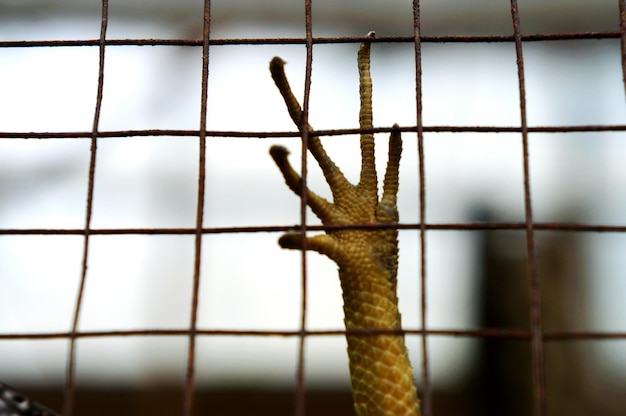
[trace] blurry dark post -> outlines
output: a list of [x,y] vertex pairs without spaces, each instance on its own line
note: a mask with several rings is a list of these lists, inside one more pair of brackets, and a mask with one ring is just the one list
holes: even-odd
[[[523,231],[481,231],[477,246],[479,294],[479,324],[480,328],[509,329],[529,329],[528,301],[529,297],[525,269],[525,243]],[[476,415],[493,415],[526,416],[532,414],[531,358],[529,341],[496,337],[486,337],[481,339],[474,388],[477,396]],[[490,213],[483,211],[476,216],[475,221],[494,221]]]
[[[548,413],[554,415],[583,416],[587,415],[616,416],[624,414],[624,404],[625,390],[623,384],[613,383],[607,375],[602,373],[599,365],[597,345],[601,342],[612,342],[571,339],[555,339],[544,342],[545,352]],[[580,233],[570,232],[545,232],[538,241],[541,255],[539,259],[539,272],[542,277],[542,305],[545,330],[571,333],[593,330],[594,326],[590,321],[590,307],[589,296],[591,283],[585,260],[584,239]]]
[[[497,230],[481,232],[477,246],[480,318],[479,327],[484,328],[529,330],[528,288],[526,270],[527,265],[524,231]],[[588,286],[582,235],[574,232],[537,231],[536,236],[536,250],[539,271],[544,331],[573,333],[593,328],[589,322]],[[624,395],[624,389],[619,389],[607,382],[598,370],[592,341],[565,339],[552,339],[544,342],[548,414],[575,416],[589,415],[616,416],[623,413],[623,406],[616,398]],[[530,341],[495,337],[486,337],[481,339],[476,367],[476,376],[471,389],[478,399],[474,415],[500,415],[519,416],[532,414],[532,391]],[[497,217],[484,210],[473,217],[475,221],[499,221]]]

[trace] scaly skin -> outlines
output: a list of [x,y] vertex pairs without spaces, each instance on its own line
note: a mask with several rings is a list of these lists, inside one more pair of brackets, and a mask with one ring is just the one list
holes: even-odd
[[[343,293],[346,330],[401,330],[401,322],[396,291],[397,281],[398,248],[397,229],[355,229],[329,230],[324,234],[304,238],[300,233],[288,233],[280,238],[279,243],[283,248],[312,250],[328,256],[337,263]],[[361,173],[358,185],[350,184],[340,170],[330,159],[312,128],[304,125],[302,111],[290,88],[284,72],[284,62],[276,56],[269,65],[272,76],[284,99],[291,117],[300,130],[308,129],[308,148],[319,164],[332,192],[333,204],[309,190],[305,190],[307,204],[325,225],[394,224],[399,221],[396,204],[401,143],[400,133],[395,124],[389,140],[389,158],[383,184],[383,197],[378,201],[378,187],[374,156],[374,134],[361,134]],[[349,363],[355,411],[360,416],[386,415],[420,415],[419,403],[403,335],[391,334],[347,334]],[[362,43],[358,53],[361,105],[359,120],[361,129],[372,129],[371,81],[370,74],[370,42]],[[300,177],[287,160],[288,151],[281,146],[273,146],[269,151],[281,171],[289,188],[300,197],[303,191]]]

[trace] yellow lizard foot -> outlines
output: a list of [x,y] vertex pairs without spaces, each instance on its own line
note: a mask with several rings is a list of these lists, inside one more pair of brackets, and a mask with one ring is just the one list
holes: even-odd
[[[394,227],[383,227],[398,223],[397,199],[399,166],[402,145],[399,127],[394,125],[389,138],[389,157],[383,184],[383,196],[378,200],[378,185],[374,154],[374,135],[367,132],[372,130],[372,89],[370,73],[370,41],[361,45],[358,54],[361,106],[359,115],[361,158],[361,172],[358,184],[352,185],[326,153],[319,138],[308,124],[304,125],[301,107],[292,92],[284,72],[284,61],[276,56],[270,63],[271,74],[286,104],[290,116],[301,132],[306,131],[308,149],[317,161],[331,190],[333,202],[329,202],[304,186],[301,178],[288,161],[288,150],[280,146],[272,146],[270,153],[281,172],[288,187],[299,196],[306,194],[306,203],[324,224],[347,226],[339,229],[328,229],[325,234],[304,237],[299,233],[287,233],[279,239],[280,246],[289,249],[303,249],[316,251],[327,256],[337,263],[343,293],[346,330],[400,330],[401,326],[397,295],[398,233]],[[347,333],[348,352],[355,409],[359,415],[419,415],[419,404],[403,335],[394,334],[360,335]]]

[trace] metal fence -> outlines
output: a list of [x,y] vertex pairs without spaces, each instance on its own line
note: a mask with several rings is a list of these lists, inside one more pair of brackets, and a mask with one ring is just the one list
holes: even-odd
[[[306,68],[304,98],[305,112],[310,98],[313,51],[313,45],[359,43],[366,37],[313,37],[312,0],[304,0],[305,38],[219,39],[211,36],[211,1],[205,0],[203,37],[197,40],[169,39],[111,39],[107,38],[108,0],[103,2],[100,39],[33,41],[0,41],[0,52],[9,48],[89,47],[99,49],[97,96],[94,106],[92,130],[82,132],[0,131],[0,140],[43,140],[52,139],[89,140],[91,144],[84,223],[80,229],[0,228],[0,237],[22,235],[82,235],[83,245],[80,286],[76,297],[71,330],[60,333],[0,333],[0,341],[48,339],[63,339],[69,341],[63,413],[69,415],[73,414],[77,363],[76,341],[86,338],[132,336],[186,337],[188,341],[182,415],[193,415],[197,339],[218,335],[247,336],[281,336],[298,338],[300,347],[297,359],[295,414],[305,415],[305,340],[311,337],[344,334],[344,331],[314,331],[307,329],[307,258],[302,254],[300,329],[282,331],[208,330],[198,326],[198,309],[203,237],[208,234],[231,233],[283,232],[295,230],[318,231],[330,228],[308,224],[303,210],[300,225],[285,225],[206,228],[204,219],[206,194],[206,141],[208,137],[272,138],[283,137],[299,137],[297,132],[239,131],[211,131],[207,116],[207,99],[210,93],[209,80],[210,45],[303,45],[306,49]],[[420,235],[420,328],[405,328],[405,333],[421,336],[422,350],[421,367],[420,395],[425,415],[433,415],[432,403],[434,391],[429,368],[429,336],[512,339],[528,341],[531,352],[530,371],[532,375],[533,415],[547,415],[544,347],[547,342],[564,342],[572,340],[626,340],[626,333],[601,331],[563,331],[545,330],[542,324],[541,276],[538,270],[536,240],[538,231],[589,233],[626,233],[625,225],[560,222],[537,222],[533,214],[533,197],[531,192],[529,135],[536,133],[607,132],[624,132],[626,124],[590,125],[534,126],[527,122],[524,45],[533,42],[601,39],[620,39],[623,80],[626,88],[626,9],[624,0],[617,1],[616,10],[620,17],[620,31],[607,32],[522,34],[517,1],[511,0],[510,14],[512,31],[511,35],[459,36],[423,36],[421,30],[420,3],[416,0],[413,4],[413,36],[381,37],[370,41],[381,44],[413,44],[415,62],[415,125],[401,125],[401,131],[416,134],[419,172],[419,222],[398,224],[398,230],[413,230]],[[188,327],[176,330],[158,329],[105,331],[80,331],[78,324],[84,304],[85,287],[89,284],[90,242],[96,235],[191,235],[195,240],[191,311]],[[445,330],[427,327],[427,234],[434,230],[476,231],[515,230],[524,231],[525,239],[529,326],[525,329],[513,328],[492,328]],[[93,228],[92,224],[98,143],[109,138],[154,137],[159,136],[190,137],[196,139],[199,152],[197,176],[197,205],[194,228]],[[424,147],[424,133],[513,133],[519,135],[523,150],[519,157],[523,164],[524,222],[479,221],[464,223],[429,223],[426,219],[426,184],[424,166],[429,156]],[[107,51],[118,46],[147,46],[156,47],[179,46],[202,49],[202,65],[200,119],[198,130],[149,129],[145,130],[101,131],[100,124]],[[515,45],[519,99],[519,124],[508,126],[458,126],[424,125],[422,121],[422,45],[429,43],[501,43]],[[317,130],[320,137],[332,137],[360,133],[359,129]],[[389,132],[391,128],[375,128],[374,133]],[[365,227],[356,223],[352,227]]]

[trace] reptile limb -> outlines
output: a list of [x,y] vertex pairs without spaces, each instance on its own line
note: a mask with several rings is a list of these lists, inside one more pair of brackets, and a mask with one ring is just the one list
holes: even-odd
[[[270,153],[281,172],[288,187],[299,196],[306,192],[306,203],[325,225],[357,225],[394,224],[398,222],[397,200],[399,163],[402,145],[399,128],[394,124],[389,140],[389,157],[384,178],[382,199],[378,200],[378,185],[374,154],[374,136],[370,133],[360,134],[361,160],[361,171],[358,185],[349,182],[327,154],[311,126],[304,125],[301,107],[292,92],[284,72],[284,61],[276,56],[270,63],[271,74],[287,106],[289,114],[300,131],[308,130],[308,149],[319,164],[334,197],[332,203],[308,189],[303,189],[301,178],[288,161],[288,150],[280,146],[272,146]],[[306,237],[299,233],[287,233],[278,240],[281,248],[313,250],[325,255],[337,263],[343,294],[346,331],[355,330],[402,330],[397,297],[398,233],[396,228],[378,229],[346,229],[328,230],[323,234]],[[389,415],[420,415],[418,399],[403,334],[359,334],[347,332],[347,338],[350,373],[355,411],[359,416]],[[361,130],[372,129],[372,89],[370,73],[370,41],[359,46],[358,59],[361,102],[359,120]]]

